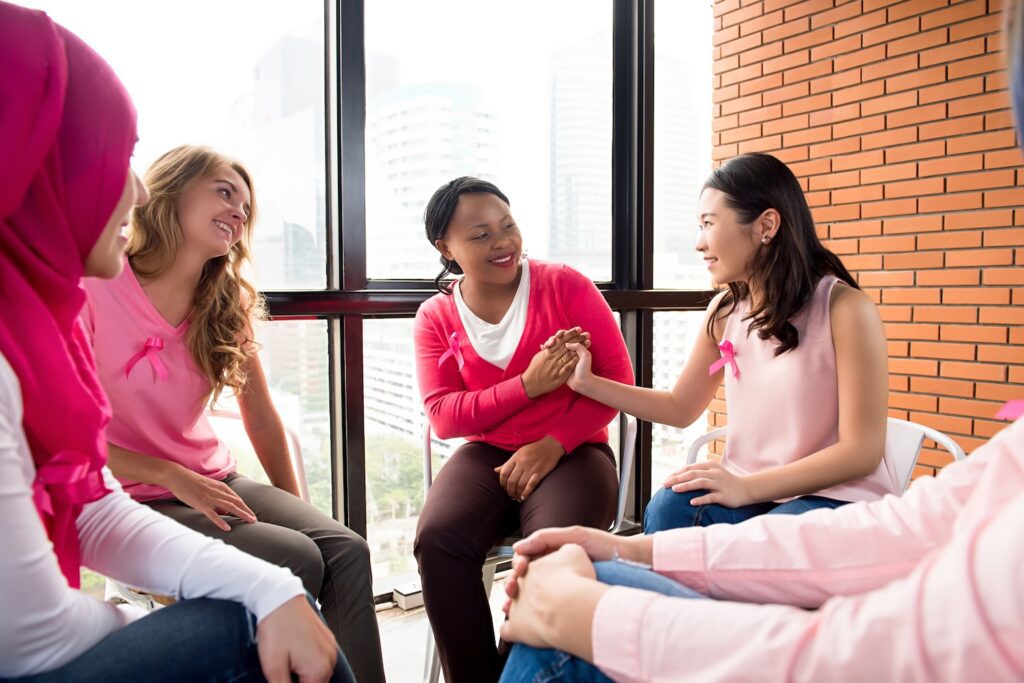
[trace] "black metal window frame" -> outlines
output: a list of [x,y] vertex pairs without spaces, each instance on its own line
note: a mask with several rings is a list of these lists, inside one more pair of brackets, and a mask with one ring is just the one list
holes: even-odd
[[[334,516],[365,537],[367,533],[363,363],[363,323],[364,319],[413,316],[420,304],[435,293],[431,280],[368,279],[366,268],[365,161],[366,79],[364,52],[364,0],[325,0],[325,67],[327,199],[327,289],[311,291],[264,291],[273,319],[316,318],[328,321],[333,495]],[[653,288],[654,232],[654,0],[613,0],[612,252],[612,280],[596,283],[613,310],[618,311],[638,384],[652,386],[653,312],[703,310],[713,293],[701,290],[657,290]],[[650,423],[639,423],[630,510],[635,521],[642,518],[643,505],[651,496],[652,431]]]

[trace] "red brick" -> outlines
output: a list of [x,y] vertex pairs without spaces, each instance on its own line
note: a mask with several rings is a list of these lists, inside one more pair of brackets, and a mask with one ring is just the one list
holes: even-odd
[[885,79],[886,92],[890,93],[913,89],[917,89],[946,81],[946,65],[920,69]]
[[788,132],[796,130],[804,130],[808,128],[808,115],[803,114],[794,116],[774,119],[770,121],[766,121],[763,125],[764,134],[769,135]]
[[784,43],[784,52],[790,52],[826,43],[831,41],[833,37],[833,30],[831,26],[827,26],[819,29],[810,31],[785,40]]
[[941,364],[939,376],[952,378],[998,382],[1005,381],[1006,373],[1005,366],[960,362],[945,361]]
[[974,323],[978,317],[978,307],[955,307],[947,305],[942,306],[915,306],[913,310],[913,322],[965,323]]
[[849,87],[839,89],[832,92],[832,100],[835,105],[841,105],[872,98],[880,96],[884,93],[884,83],[880,81],[876,81],[871,83],[865,83]]
[[968,416],[982,418],[993,418],[1000,408],[999,404],[994,402],[970,400],[958,398],[940,397],[939,401],[940,407],[940,411],[947,414]]
[[1010,109],[1005,109],[985,115],[985,130],[995,130],[1007,128],[1012,128],[1014,124],[1012,113]]
[[975,154],[973,155],[963,155],[946,159],[938,159],[923,161],[919,164],[918,172],[920,176],[926,176],[950,174],[971,171],[977,171],[983,168],[983,154]]
[[910,410],[916,410],[934,412],[938,411],[938,398],[931,396],[915,394],[894,393],[890,391],[889,398],[889,406],[894,408]]
[[1013,224],[1012,211],[985,211],[950,215],[945,217],[944,226],[947,230],[969,229],[985,227],[1005,227]]
[[984,158],[984,169],[1000,168],[1012,166],[1016,167],[1024,164],[1024,157],[1019,149],[1015,147],[1011,149],[985,153]]
[[931,31],[920,33],[904,38],[898,40],[892,41],[887,44],[887,55],[890,57],[923,50],[932,47],[946,43],[948,30],[945,28],[940,28]]
[[773,153],[781,148],[781,136],[775,135],[776,136],[764,137],[738,142],[738,153],[743,154],[753,152],[762,152]]
[[834,206],[817,207],[811,212],[816,223],[829,223],[834,221],[853,220],[860,218],[860,209],[859,205],[849,205],[845,206]]
[[994,287],[981,287],[975,288],[960,287],[943,289],[942,302],[955,305],[962,304],[983,304],[1006,305],[1010,304],[1010,290],[1006,288]]
[[1009,108],[1010,102],[1006,90],[952,101],[949,104],[949,116],[952,117]]
[[984,82],[981,77],[969,79],[964,79],[953,82],[922,88],[919,92],[919,100],[921,104],[928,104],[934,102],[950,100],[956,98],[979,94],[983,92]]
[[733,85],[754,78],[762,76],[762,65],[759,63],[745,67],[737,68],[722,74],[722,85]]
[[827,156],[831,156],[847,154],[860,151],[860,138],[847,138],[843,139],[811,146],[810,151],[811,155],[816,158]]
[[772,104],[809,95],[809,84],[806,82],[800,82],[791,85],[777,88],[768,92],[763,93],[764,104]]
[[884,267],[887,269],[912,269],[943,268],[943,253],[938,252],[926,252],[924,253],[886,254],[884,258]]
[[739,25],[740,31],[740,35],[748,35],[782,23],[783,19],[783,12],[780,10],[757,17],[744,22]]
[[[854,69],[837,73],[810,81],[811,91],[814,94],[838,90],[854,86],[860,83],[860,69]],[[879,89],[879,94],[881,93],[881,89]]]
[[871,150],[865,152],[834,157],[832,160],[832,170],[839,171],[857,169],[868,169],[866,168],[880,165],[884,163],[884,150]]
[[854,203],[852,202],[860,203],[879,200],[883,199],[883,191],[881,186],[876,185],[874,186],[862,186],[833,190],[831,194],[832,196],[832,203],[837,204]]
[[985,43],[984,38],[976,38],[972,40],[951,44],[920,52],[920,66],[925,67],[940,63],[952,62],[967,57],[983,54],[985,50]]
[[918,68],[918,54],[910,54],[903,56],[886,60],[865,66],[861,69],[862,79],[868,81],[880,78],[884,78],[895,74],[914,70]]
[[984,130],[984,120],[982,116],[974,116],[962,118],[951,118],[937,122],[920,125],[918,129],[920,140],[926,140],[940,138],[947,138],[981,132]]
[[958,268],[956,269],[930,270],[917,273],[917,283],[922,286],[935,285],[978,285],[980,282],[980,271],[976,269],[966,269]]
[[982,383],[980,382],[976,384],[976,397],[980,399],[987,399],[1001,402],[1018,399],[1024,394],[1024,387],[1017,385],[998,384]]
[[1011,188],[1013,189],[992,190],[984,192],[984,204],[985,208],[1007,207],[1015,207],[1024,205],[1024,188]]
[[992,171],[951,176],[947,180],[947,188],[951,192],[1014,186],[1014,173],[1011,169],[1003,171]]
[[908,322],[912,320],[913,308],[909,306],[881,305],[877,307],[881,319],[885,322]]
[[861,138],[861,148],[865,150],[879,148],[887,148],[905,144],[912,143],[917,141],[917,132],[915,128],[903,128],[899,129],[892,129],[877,133],[863,135]]
[[1002,70],[1004,65],[1004,60],[1001,54],[986,54],[974,58],[962,60],[949,64],[949,79],[955,79]]
[[[858,274],[857,279],[858,284],[864,287],[909,287],[914,285],[914,271],[866,271]],[[893,338],[912,338],[897,336]],[[914,326],[917,327],[928,327],[926,326]]]
[[917,212],[917,200],[913,198],[902,199],[868,203],[862,206],[862,214],[864,218],[883,217],[911,214]]
[[740,37],[739,27],[737,25],[732,27],[716,30],[712,39],[712,45],[716,46],[716,47],[730,41],[735,40]]
[[[1008,229],[984,230],[984,246],[1018,246],[1024,244],[1024,229]],[[1024,271],[1017,270],[1015,271],[1024,273]],[[992,271],[994,273],[1001,271]],[[994,274],[993,277],[999,277]]]
[[929,375],[934,376],[937,372],[939,363],[933,360],[928,360],[909,358],[901,358],[897,359],[889,359],[889,372],[899,374],[910,374]]
[[886,218],[883,222],[883,234],[892,234],[917,233],[940,231],[942,230],[942,216],[938,215],[931,216],[912,216],[904,218]]
[[[937,304],[941,303],[941,293],[939,289],[916,288],[887,288],[882,291],[882,301],[887,304]],[[915,358],[920,354],[914,353]]]
[[873,12],[867,12],[865,8],[860,16],[839,22],[835,27],[835,33],[837,38],[863,33],[865,31],[885,24],[886,20],[886,12],[884,9]]
[[775,119],[782,115],[782,110],[781,105],[776,104],[771,106],[761,107],[739,113],[739,125],[746,125],[763,122]]
[[1009,249],[977,249],[975,250],[952,251],[947,253],[947,265],[951,267],[962,266],[988,266],[1009,265],[1013,263],[1013,251]]
[[[834,60],[836,72],[844,71],[865,65],[874,63],[885,59],[885,45],[877,45],[872,47],[862,47],[854,52],[838,55]],[[859,41],[861,36],[854,37]],[[812,59],[814,55],[812,51]]]
[[[889,112],[896,110],[907,109],[911,107],[916,107],[918,100],[918,96],[916,91],[910,91],[867,100],[862,103],[862,114],[867,115]],[[895,127],[890,124],[890,127]]]
[[889,149],[885,149],[886,163],[898,163],[904,161],[923,159],[945,155],[946,140],[936,140]]
[[740,6],[740,0],[715,0],[713,7],[713,14],[715,17],[719,17],[729,12],[737,10]]
[[814,126],[846,121],[857,118],[861,115],[860,108],[860,103],[853,103],[844,106],[832,108],[811,112],[810,116],[809,125]]
[[788,54],[759,63],[759,65],[765,74],[783,71],[805,65],[810,63],[810,50],[805,50]]
[[912,163],[896,164],[861,170],[861,180],[865,183],[873,183],[890,182],[894,180],[903,180],[917,177],[917,163]]
[[946,7],[948,4],[948,0],[909,0],[893,6],[888,9],[888,20],[891,21],[897,20],[931,11],[938,8]]
[[[938,232],[919,236],[918,247],[923,250],[938,249],[957,249],[977,247],[981,247],[981,233],[976,231],[958,231],[954,232]],[[940,219],[941,216],[934,216]]]
[[814,159],[804,162],[800,162],[789,165],[791,171],[799,178],[827,173],[830,171],[830,159]]
[[810,30],[810,20],[805,18],[793,21],[786,21],[780,25],[768,29],[763,32],[763,41],[766,43],[776,42],[800,34],[805,33]]
[[740,64],[742,66],[776,57],[782,54],[782,43],[777,42],[755,48],[746,50],[739,54]]
[[719,46],[722,54],[724,56],[746,52],[761,45],[761,34],[758,33],[739,38],[723,43]]
[[910,420],[933,428],[947,434],[969,434],[971,426],[971,419],[957,418],[920,412],[911,412],[909,416]]
[[978,309],[979,321],[984,324],[1009,325],[1024,325],[1024,309],[1017,307],[984,307]]
[[1002,344],[998,345],[978,345],[978,360],[988,362],[1000,362],[1018,365],[1024,365],[1024,346],[1020,345],[1013,345]]
[[721,132],[721,144],[727,144],[743,140],[753,139],[761,136],[761,124],[756,124],[749,126],[739,127]]
[[833,127],[833,134],[835,138],[840,138],[866,134],[864,133],[875,132],[885,129],[885,118],[882,114],[878,116],[867,116],[851,121],[835,124]]
[[787,101],[782,104],[783,114],[787,116],[819,110],[831,108],[831,102],[832,98],[830,93],[824,93]]
[[976,36],[999,32],[1002,27],[1002,17],[997,14],[993,14],[969,21],[956,23],[949,27],[949,38],[950,42],[958,41]]
[[818,13],[811,17],[811,22],[812,28],[818,28],[829,24],[833,24],[848,19],[861,16],[861,3],[857,2],[847,2],[841,4],[834,9]]
[[838,35],[839,28],[837,25],[835,39],[831,42],[811,48],[811,60],[814,61],[825,59],[853,51],[860,51],[861,47],[861,39],[860,35],[854,35],[846,37],[842,37]]
[[1005,343],[1007,339],[1007,327],[971,325],[942,325],[940,329],[940,338],[944,341],[976,342],[993,343]]
[[944,178],[929,178],[902,182],[892,182],[885,185],[885,198],[890,198],[909,197],[935,194],[943,192],[945,183]]
[[915,17],[900,21],[888,23],[884,26],[866,31],[863,35],[863,44],[865,47],[881,43],[888,43],[902,37],[918,33],[920,25],[920,20]]
[[882,221],[873,220],[871,221],[861,221],[833,224],[830,229],[830,233],[834,238],[856,237],[870,235],[880,235],[882,232]]
[[[966,20],[982,15],[986,13],[986,0],[970,0],[966,2],[961,2],[947,9],[929,13],[921,17],[921,29],[926,30],[945,25],[962,23]],[[952,40],[958,40],[955,36]]]
[[972,382],[925,377],[912,377],[910,380],[910,390],[915,393],[947,395],[966,397],[972,397],[974,384]]
[[728,13],[721,16],[723,27],[728,27],[750,21],[755,18],[761,16],[764,7],[759,3],[756,4],[749,4],[740,9]]
[[784,134],[782,144],[786,147],[816,143],[826,141],[832,139],[832,130],[828,125],[823,127],[806,129]]
[[730,114],[747,110],[758,108],[762,105],[762,94],[759,93],[748,96],[730,100],[722,103],[722,114]]
[[833,7],[833,0],[804,0],[798,4],[791,6],[785,10],[785,20],[788,22],[795,19],[822,12]]
[[804,66],[791,69],[784,73],[784,82],[787,84],[819,77],[831,74],[833,70],[831,61],[821,61]]

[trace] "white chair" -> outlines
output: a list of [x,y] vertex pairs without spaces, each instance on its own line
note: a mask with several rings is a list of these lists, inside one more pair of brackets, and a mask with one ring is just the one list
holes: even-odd
[[[637,429],[637,418],[627,415],[625,436],[619,466],[619,479],[618,496],[615,521],[609,530],[613,533],[618,533],[626,527],[625,512],[628,498],[634,454]],[[513,557],[512,543],[521,537],[513,536],[503,540],[489,552],[484,562],[482,576],[486,594],[490,595],[497,567]],[[424,682],[429,683],[437,683],[440,675],[440,662],[432,630],[428,623],[427,641],[424,670]],[[424,457],[423,467],[425,493],[429,492],[433,477],[432,468],[432,455],[431,430],[428,424],[425,430],[423,449]]]
[[[105,583],[104,598],[108,602],[132,604],[145,610],[150,611],[174,602],[170,597],[150,594],[133,588],[121,582],[108,578]],[[297,433],[286,426],[285,430],[290,455],[302,498],[305,502],[310,503],[308,483],[303,457],[301,443]],[[234,411],[215,409],[210,409],[207,413],[213,425],[220,420],[234,420],[241,421],[241,415]]]
[[[956,461],[963,460],[966,456],[962,448],[948,436],[932,428],[896,418],[888,418],[885,448],[885,456],[894,464],[899,490],[905,490],[909,483],[925,438],[931,439],[951,454]],[[696,463],[701,448],[710,442],[727,438],[727,426],[711,430],[694,441],[688,452],[685,465]]]

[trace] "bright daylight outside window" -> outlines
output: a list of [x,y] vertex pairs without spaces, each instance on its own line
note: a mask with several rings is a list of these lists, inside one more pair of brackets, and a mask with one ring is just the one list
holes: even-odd
[[[84,3],[73,0],[28,1],[79,35],[110,63],[130,92],[138,112],[139,138],[132,167],[141,175],[157,156],[179,144],[205,144],[240,160],[252,174],[260,211],[255,233],[253,281],[260,290],[326,287],[324,40],[323,2],[253,3],[236,0],[212,2],[141,3],[118,0]],[[287,426],[298,434],[303,447],[313,504],[331,515],[331,491],[327,372],[328,357],[326,323],[322,321],[266,322],[256,330],[274,402]],[[240,425],[234,420],[218,420],[216,425],[237,457],[243,474],[263,474]],[[102,592],[101,580],[90,573],[82,582],[87,591]],[[138,26],[145,30],[125,31],[123,26]],[[229,398],[222,407],[235,409]]]
[[472,0],[405,1],[374,0],[366,2],[366,198],[368,273],[371,278],[433,278],[439,270],[437,254],[425,239],[422,217],[427,200],[440,185],[460,175],[475,175],[495,182],[511,200],[512,211],[524,235],[524,246],[532,257],[566,262],[596,280],[609,280],[611,273],[612,2],[608,0],[525,0],[514,3]]

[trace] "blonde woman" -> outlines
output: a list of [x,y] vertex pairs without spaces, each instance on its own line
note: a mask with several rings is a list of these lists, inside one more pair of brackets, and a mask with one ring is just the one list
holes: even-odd
[[[249,247],[257,209],[250,175],[242,165],[205,147],[181,146],[166,153],[151,166],[144,179],[152,200],[132,213],[123,274],[112,280],[86,280],[89,301],[83,314],[101,378],[114,412],[108,431],[111,469],[133,498],[191,528],[275,564],[291,569],[321,604],[326,621],[351,662],[358,681],[384,680],[382,659],[373,603],[368,545],[360,536],[300,500],[282,423],[272,403],[253,337],[252,320],[263,315],[261,297],[240,272],[250,257]],[[236,394],[246,431],[273,486],[257,483],[236,472],[236,461],[210,427],[204,411],[226,388]]]

